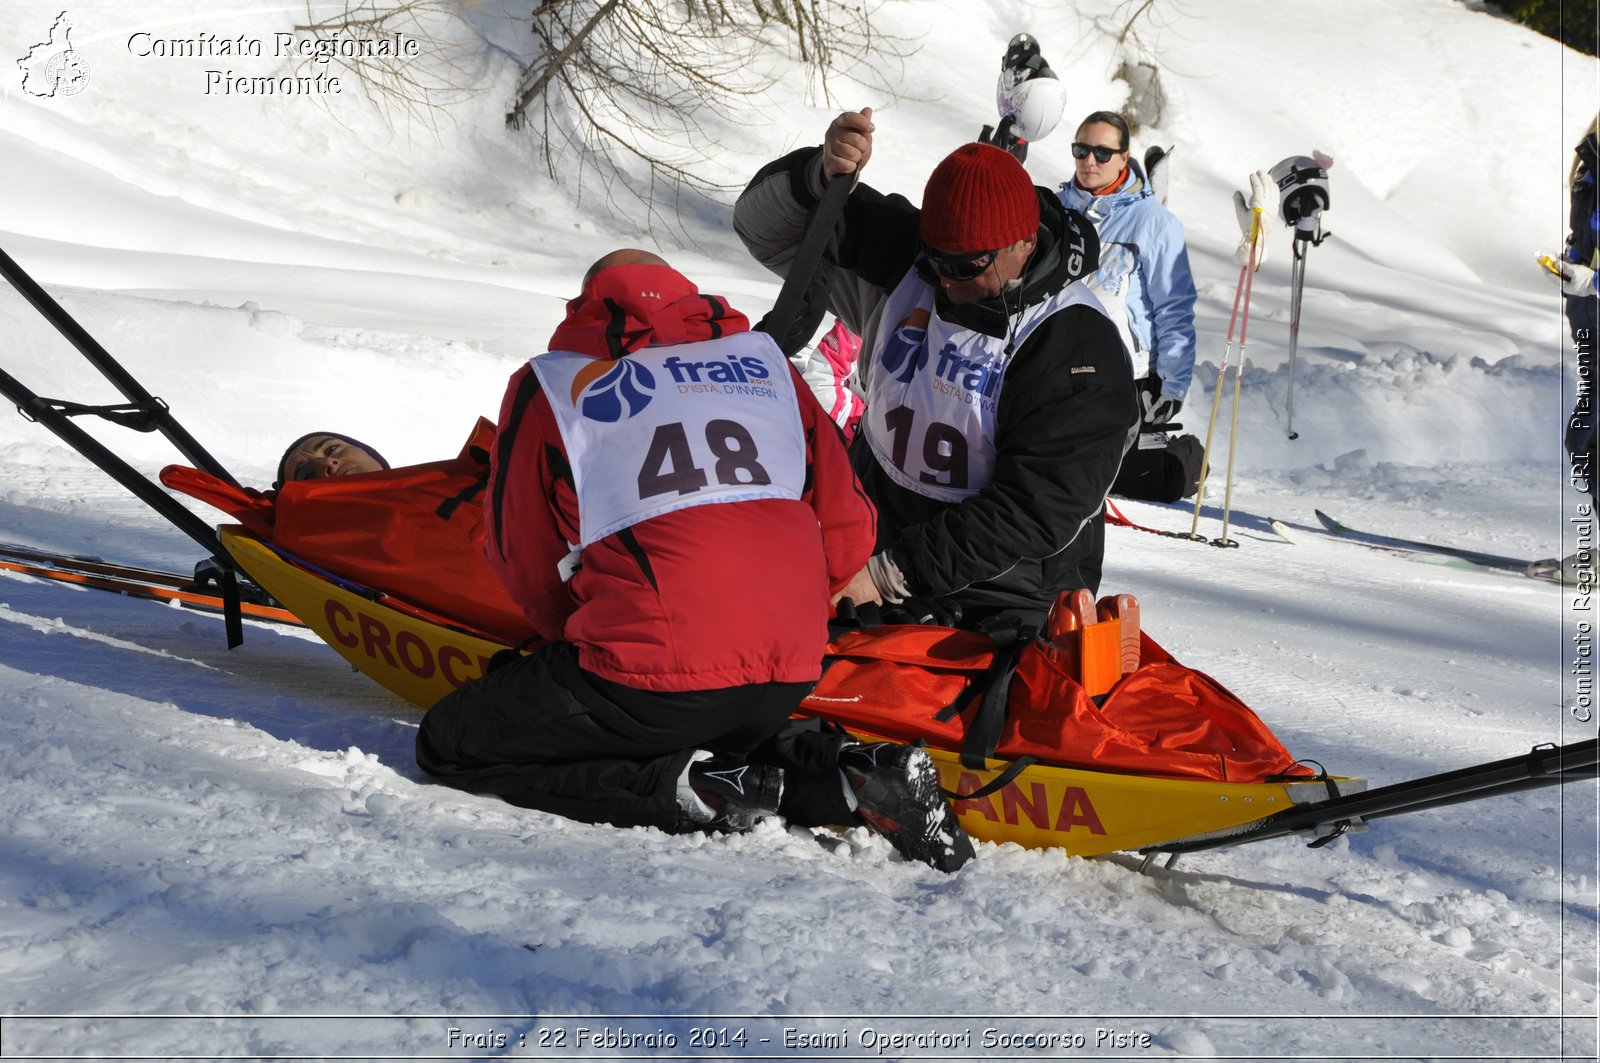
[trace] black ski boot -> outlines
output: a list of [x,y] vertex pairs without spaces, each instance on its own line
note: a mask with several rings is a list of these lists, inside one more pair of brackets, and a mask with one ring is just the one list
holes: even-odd
[[691,763],[686,774],[687,788],[680,783],[679,802],[684,814],[696,828],[740,832],[748,830],[760,819],[776,814],[783,790],[783,770],[777,767],[747,763],[728,758],[711,758]]
[[904,858],[927,864],[947,874],[956,871],[975,855],[972,844],[940,790],[937,769],[925,749],[887,742],[846,746],[839,755],[839,764],[858,801],[857,814],[870,829],[886,838]]

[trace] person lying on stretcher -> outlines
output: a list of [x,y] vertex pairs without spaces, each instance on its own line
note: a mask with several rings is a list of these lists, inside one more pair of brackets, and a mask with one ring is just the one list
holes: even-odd
[[334,573],[344,579],[395,596],[499,642],[515,646],[538,636],[525,614],[511,600],[484,560],[482,499],[496,430],[493,422],[480,418],[456,458],[393,469],[376,449],[349,436],[330,431],[312,432],[292,442],[280,460],[274,489],[264,491],[237,486],[194,469],[173,465],[161,471],[162,483],[224,511],[256,537],[299,560]]

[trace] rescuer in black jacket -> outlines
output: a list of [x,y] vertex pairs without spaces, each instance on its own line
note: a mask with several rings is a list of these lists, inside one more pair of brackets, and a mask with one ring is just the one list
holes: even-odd
[[[831,311],[864,339],[858,372],[868,405],[850,455],[857,473],[879,510],[878,550],[843,595],[860,602],[943,597],[961,605],[964,627],[1007,615],[1038,623],[1062,589],[1099,588],[1104,546],[1104,500],[1124,454],[1136,436],[1139,412],[1129,357],[1106,310],[1079,280],[1097,268],[1098,242],[1090,222],[1032,183],[1016,158],[985,144],[967,144],[941,162],[928,181],[920,211],[905,199],[857,183],[847,200],[837,262],[828,293]],[[872,123],[867,111],[843,113],[831,123],[823,147],[797,150],[758,171],[735,205],[735,229],[754,257],[783,276],[827,179],[853,180],[870,155]]]

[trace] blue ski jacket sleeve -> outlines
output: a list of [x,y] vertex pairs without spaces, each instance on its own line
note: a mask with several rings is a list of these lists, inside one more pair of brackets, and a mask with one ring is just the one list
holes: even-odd
[[1140,256],[1143,304],[1140,308],[1150,321],[1151,346],[1154,367],[1162,382],[1162,395],[1181,399],[1187,394],[1192,378],[1196,346],[1194,315],[1197,292],[1190,267],[1182,225],[1172,213],[1161,206],[1158,213],[1153,212],[1155,222],[1148,254]]

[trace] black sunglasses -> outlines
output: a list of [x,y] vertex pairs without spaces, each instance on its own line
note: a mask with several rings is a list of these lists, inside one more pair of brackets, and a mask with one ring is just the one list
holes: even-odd
[[1071,153],[1074,159],[1082,160],[1092,154],[1098,163],[1105,164],[1115,155],[1124,153],[1124,149],[1118,149],[1096,145],[1091,145],[1080,142],[1074,142],[1071,146]]
[[924,252],[929,265],[937,275],[955,281],[966,281],[976,278],[988,269],[996,259],[998,251],[994,250],[963,254],[949,254],[925,247]]

